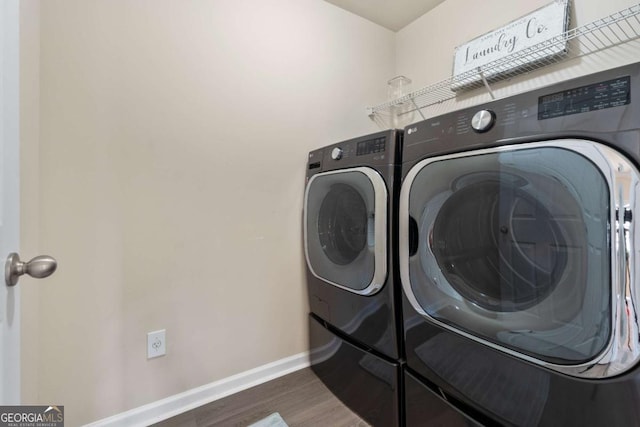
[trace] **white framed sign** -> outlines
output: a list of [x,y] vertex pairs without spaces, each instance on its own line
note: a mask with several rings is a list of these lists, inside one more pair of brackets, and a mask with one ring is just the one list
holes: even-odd
[[566,52],[566,42],[555,43],[550,47],[545,49],[542,55],[538,54],[529,57],[518,58],[517,64],[501,66],[496,69],[483,69],[486,65],[563,34],[569,29],[569,0],[556,0],[551,3],[498,29],[485,34],[457,47],[454,54],[452,90],[456,90],[480,80],[480,76],[470,78],[467,74],[463,80],[460,76],[471,71],[482,69],[486,78],[494,77],[502,73],[508,72],[527,64],[540,61]]

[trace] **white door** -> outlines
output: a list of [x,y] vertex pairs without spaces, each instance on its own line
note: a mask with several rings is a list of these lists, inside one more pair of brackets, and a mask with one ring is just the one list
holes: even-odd
[[[4,266],[4,261],[10,252],[18,252],[19,225],[19,81],[19,71],[19,0],[1,0],[0,5],[0,268]],[[6,287],[3,277],[0,284],[0,404],[18,404],[20,400],[20,294],[18,286]]]

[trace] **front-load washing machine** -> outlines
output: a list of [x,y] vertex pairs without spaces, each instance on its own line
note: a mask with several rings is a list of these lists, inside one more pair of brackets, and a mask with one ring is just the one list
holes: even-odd
[[444,396],[483,423],[524,426],[589,425],[627,426],[640,424],[640,326],[638,316],[640,230],[636,226],[640,212],[640,64],[632,64],[430,119],[405,128],[401,193],[399,203],[399,263],[404,299],[404,331],[407,370],[425,387]]
[[364,418],[376,425],[397,425],[400,421],[400,371],[402,363],[400,305],[401,292],[398,286],[396,217],[402,131],[390,130],[341,142],[313,151],[309,154],[304,201],[304,247],[307,266],[308,295],[311,312],[309,319],[312,368],[336,395]]

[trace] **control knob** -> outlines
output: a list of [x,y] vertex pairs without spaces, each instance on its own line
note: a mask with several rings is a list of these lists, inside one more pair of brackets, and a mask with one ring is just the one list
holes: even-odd
[[490,110],[480,110],[472,117],[471,124],[472,129],[477,132],[480,133],[486,132],[492,128],[495,122],[496,116],[494,112]]
[[339,147],[335,147],[331,152],[331,158],[334,160],[340,160],[343,156],[343,150]]

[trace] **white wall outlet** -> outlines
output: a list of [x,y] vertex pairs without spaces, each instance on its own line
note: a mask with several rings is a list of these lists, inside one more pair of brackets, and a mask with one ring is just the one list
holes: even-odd
[[147,333],[147,358],[149,359],[158,357],[166,354],[166,330],[161,330],[155,331]]

